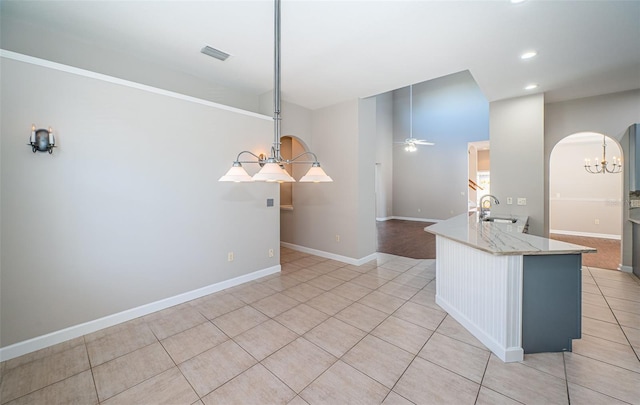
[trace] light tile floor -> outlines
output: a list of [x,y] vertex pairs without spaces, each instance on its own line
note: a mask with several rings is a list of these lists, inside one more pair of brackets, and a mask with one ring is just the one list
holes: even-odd
[[640,403],[640,281],[631,274],[585,267],[583,273],[583,339],[574,341],[573,352],[526,355],[524,362],[504,364],[435,304],[435,260],[415,260],[380,253],[378,260],[358,267],[282,248],[282,273],[217,293],[27,355],[0,364],[0,404],[8,404],[288,404],[529,404],[597,404]]

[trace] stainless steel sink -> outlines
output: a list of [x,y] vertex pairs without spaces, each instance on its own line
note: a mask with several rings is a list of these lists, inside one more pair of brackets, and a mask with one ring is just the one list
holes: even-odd
[[487,217],[482,218],[482,221],[488,222],[501,223],[513,223],[517,222],[517,219],[505,217],[489,216]]

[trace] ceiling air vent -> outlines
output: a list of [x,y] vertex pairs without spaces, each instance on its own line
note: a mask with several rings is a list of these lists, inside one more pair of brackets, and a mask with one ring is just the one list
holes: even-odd
[[205,54],[222,61],[224,61],[231,55],[224,52],[209,46],[206,46],[201,49],[201,53]]

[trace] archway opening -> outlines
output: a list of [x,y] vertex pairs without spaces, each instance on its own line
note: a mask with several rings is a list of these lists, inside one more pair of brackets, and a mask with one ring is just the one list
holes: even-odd
[[550,238],[597,248],[598,252],[594,254],[583,255],[583,264],[587,266],[615,270],[619,268],[621,261],[622,210],[623,178],[622,173],[589,173],[584,166],[588,163],[596,170],[595,161],[602,162],[603,142],[606,146],[606,159],[611,170],[613,162],[621,157],[621,146],[613,139],[602,134],[590,132],[584,132],[567,136],[557,144],[551,152],[549,178],[549,218]]

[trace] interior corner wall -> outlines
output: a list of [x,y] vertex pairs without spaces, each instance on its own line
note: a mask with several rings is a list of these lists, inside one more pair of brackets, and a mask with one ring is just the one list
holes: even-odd
[[393,92],[388,92],[383,94],[376,96],[376,151],[375,155],[376,173],[376,183],[375,187],[376,197],[376,218],[381,219],[386,219],[391,217],[393,213],[393,105]]
[[[413,137],[434,142],[435,146],[418,146],[417,152],[407,152],[401,144],[395,144],[393,150],[393,216],[398,217],[443,220],[468,211],[468,142],[489,140],[489,103],[469,72],[465,71],[413,85]],[[393,91],[394,142],[402,142],[409,137],[410,109],[409,87]]]
[[[544,96],[540,94],[528,96],[492,102],[490,106],[490,142],[491,172],[491,194],[500,199],[500,204],[492,207],[492,214],[507,215],[527,215],[529,219],[529,233],[543,237],[544,211]],[[526,205],[516,205],[517,198],[526,198]],[[514,205],[506,205],[507,197],[513,198]]]
[[[311,134],[306,136],[298,132],[292,127],[287,127],[287,134],[298,135],[317,156],[323,168],[333,179],[333,183],[295,183],[293,189],[293,211],[282,211],[282,241],[306,248],[354,259],[361,259],[363,250],[368,255],[375,252],[375,245],[367,249],[367,236],[362,239],[359,209],[371,214],[371,223],[375,225],[375,211],[368,206],[374,207],[373,188],[374,152],[367,158],[371,160],[370,191],[363,191],[361,172],[360,133],[359,100],[353,100],[312,111],[302,109],[292,104],[288,105],[283,104],[283,128],[285,123],[284,114],[298,128],[303,129],[308,121]],[[361,201],[360,192],[370,193],[370,201]],[[308,112],[309,120],[305,120]]]
[[[279,255],[269,258],[267,249],[279,247],[279,209],[266,207],[267,197],[279,203],[278,185],[265,183],[243,184],[218,182],[240,150],[258,150],[271,142],[272,121],[267,117],[235,111],[143,90],[2,57],[0,106],[1,116],[1,204],[0,345],[4,347],[261,270],[279,265]],[[39,128],[53,127],[57,142],[53,154],[32,152],[27,145],[32,122]],[[235,260],[227,262],[227,253],[233,251]]]
[[377,129],[377,97],[370,97],[359,100],[358,105],[358,173],[357,186],[358,190],[357,215],[357,238],[358,244],[355,258],[363,258],[377,252],[377,237],[375,205],[376,196],[375,189],[375,177]]
[[[554,103],[545,104],[545,148],[544,152],[545,162],[544,186],[545,206],[544,231],[548,235],[549,219],[549,159],[551,152],[557,143],[566,136],[580,132],[594,132],[604,134],[620,141],[623,153],[623,162],[627,162],[626,156],[629,154],[628,143],[623,137],[630,126],[640,122],[640,89]],[[630,267],[632,262],[631,229],[631,223],[622,219],[622,265]],[[628,192],[628,184],[624,184],[626,194]]]

